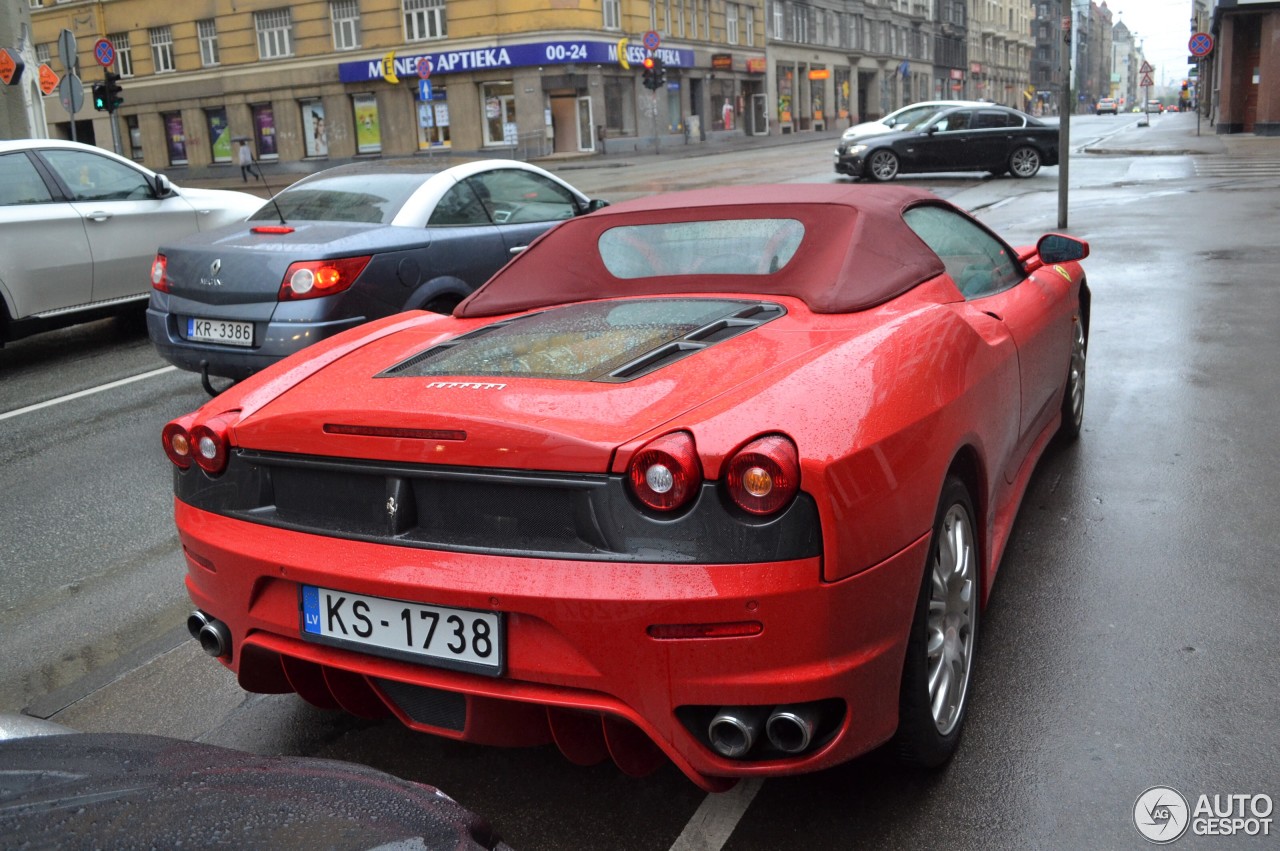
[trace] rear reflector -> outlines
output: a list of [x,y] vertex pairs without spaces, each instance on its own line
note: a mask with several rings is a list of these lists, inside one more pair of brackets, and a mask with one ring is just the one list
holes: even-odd
[[385,427],[332,424],[324,424],[323,431],[329,434],[412,439],[466,441],[466,431],[456,430],[449,430]]
[[280,235],[293,233],[295,229],[289,226],[275,225],[269,226],[256,226],[251,229],[251,232],[257,234],[275,234]]
[[763,625],[757,621],[701,624],[684,624],[652,625],[647,628],[647,632],[650,637],[661,640],[680,639],[697,639],[752,636],[760,634],[763,630]]

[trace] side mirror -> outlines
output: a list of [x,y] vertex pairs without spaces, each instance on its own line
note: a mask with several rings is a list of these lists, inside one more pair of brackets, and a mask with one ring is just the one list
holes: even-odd
[[1062,234],[1046,234],[1040,238],[1037,244],[1037,251],[1043,263],[1050,264],[1081,260],[1089,256],[1090,250],[1087,242]]
[[165,174],[156,174],[153,183],[153,188],[156,198],[165,198],[170,196],[173,192],[172,184]]
[[609,206],[609,202],[607,200],[599,199],[591,199],[583,212],[583,214],[591,213]]

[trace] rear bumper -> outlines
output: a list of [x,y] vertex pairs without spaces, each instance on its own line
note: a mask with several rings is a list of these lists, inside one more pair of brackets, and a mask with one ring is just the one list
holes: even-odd
[[[663,754],[703,788],[723,788],[728,777],[810,772],[846,761],[884,742],[895,731],[903,654],[924,561],[925,538],[883,562],[838,583],[824,583],[820,557],[759,564],[677,565],[571,561],[421,550],[304,534],[210,514],[176,500],[176,519],[188,563],[187,588],[197,607],[228,625],[232,650],[225,662],[250,692],[297,692],[314,702],[362,715],[393,714],[410,727],[457,739],[499,745],[555,743],[576,763],[612,756],[625,771],[638,773]],[[449,670],[303,640],[298,589],[303,583],[391,599],[501,612],[506,622],[505,673],[499,677]],[[742,759],[727,759],[710,748],[705,731],[707,713],[724,706],[768,707],[821,702],[826,715],[823,735],[805,753],[789,754],[759,748]],[[746,622],[760,623],[759,634],[729,638],[657,639],[647,631],[654,625]]]
[[223,345],[187,340],[178,327],[181,317],[157,307],[154,298],[147,310],[148,333],[159,354],[170,363],[184,370],[203,372],[207,364],[209,375],[241,380],[313,344],[364,322],[364,317],[327,321],[254,321],[254,345],[250,347]]

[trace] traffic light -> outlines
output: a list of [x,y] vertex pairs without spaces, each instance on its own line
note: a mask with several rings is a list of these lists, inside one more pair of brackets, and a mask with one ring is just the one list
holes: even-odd
[[666,74],[664,62],[660,57],[653,57],[654,66],[653,68],[654,84],[653,88],[656,90],[665,87],[666,83]]
[[651,56],[645,56],[642,63],[643,67],[642,77],[644,88],[655,91],[658,87],[657,80],[657,67],[655,58]]
[[[100,84],[95,84],[93,89],[95,109],[113,112],[124,103],[122,88],[119,84],[120,76],[107,70],[104,75],[104,82]],[[101,106],[100,104],[99,94],[101,90]]]

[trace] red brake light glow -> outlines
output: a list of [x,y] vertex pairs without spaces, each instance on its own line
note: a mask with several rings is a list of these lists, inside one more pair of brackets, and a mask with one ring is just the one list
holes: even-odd
[[257,234],[269,234],[282,235],[294,232],[294,228],[286,225],[264,225],[251,228],[251,232]]
[[631,460],[627,474],[632,493],[647,507],[662,511],[673,511],[684,506],[695,497],[703,479],[701,465],[695,450],[692,436],[685,432],[675,432],[656,439],[645,445]]
[[761,516],[775,513],[788,505],[799,489],[800,472],[797,449],[789,439],[778,435],[771,435],[751,441],[730,460],[726,477],[729,495],[736,505],[751,514]]
[[278,296],[278,301],[287,301],[328,296],[348,289],[371,260],[371,255],[329,260],[296,262],[290,265],[285,274]]
[[162,254],[157,254],[153,262],[151,270],[151,281],[154,288],[162,292],[170,292],[171,283],[167,275],[167,257]]

